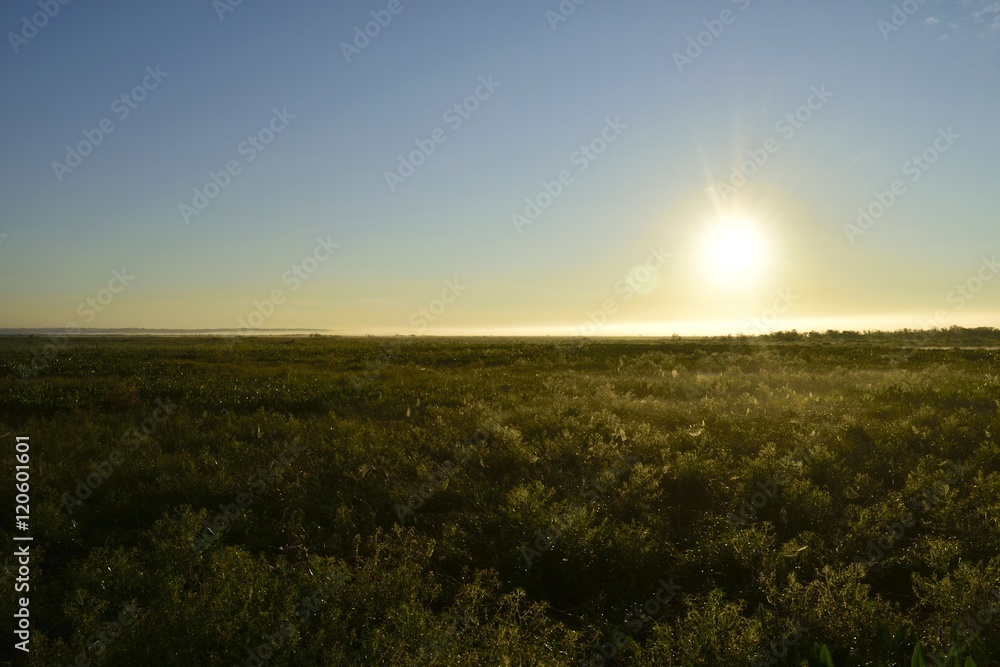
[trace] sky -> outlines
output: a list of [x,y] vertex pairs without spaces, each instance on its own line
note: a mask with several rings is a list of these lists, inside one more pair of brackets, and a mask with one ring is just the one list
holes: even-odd
[[584,0],[420,1],[199,0],[195,2],[12,0],[0,7],[3,151],[0,155],[0,327],[313,329],[346,334],[682,335],[807,330],[1000,325],[998,214],[1000,2],[989,0],[845,0],[716,0],[694,3]]

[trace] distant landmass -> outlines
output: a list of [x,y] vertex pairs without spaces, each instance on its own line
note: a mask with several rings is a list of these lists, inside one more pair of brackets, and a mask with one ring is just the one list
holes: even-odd
[[[452,332],[446,335],[424,335],[430,337],[463,339],[478,338],[513,338],[522,339],[539,338],[596,339],[642,339],[741,340],[754,340],[784,343],[801,342],[824,342],[828,343],[860,341],[911,345],[925,347],[960,347],[967,346],[1000,348],[1000,329],[992,327],[968,327],[952,326],[947,328],[882,330],[839,330],[813,331],[781,330],[749,336],[737,334],[722,335],[686,336],[674,335],[620,336],[527,335],[468,333]],[[355,333],[326,329],[291,328],[283,329],[257,329],[235,328],[201,329],[89,328],[73,331],[57,328],[0,328],[0,336],[151,336],[224,336],[233,335],[256,336],[295,336],[318,335],[353,338],[378,338],[413,337],[413,334],[387,333]]]
[[[202,335],[223,334],[272,335],[285,333],[294,334],[330,333],[326,330],[314,329],[258,329],[250,330],[233,328],[203,329],[159,329],[137,328],[82,328],[77,332],[68,335]],[[53,327],[55,328],[0,328],[0,335],[13,335],[17,336],[32,335],[67,335],[66,328]]]

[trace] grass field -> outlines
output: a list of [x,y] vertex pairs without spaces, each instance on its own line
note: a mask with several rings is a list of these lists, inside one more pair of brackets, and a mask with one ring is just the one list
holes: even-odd
[[[944,332],[915,342],[903,335],[776,335],[765,339],[579,340],[256,338],[76,338],[54,347],[43,338],[0,338],[0,425],[13,471],[13,436],[29,436],[31,445],[32,661],[39,665],[817,665],[910,664],[917,643],[928,660],[946,652],[981,665],[1000,665],[1000,352],[989,332]],[[6,557],[3,587],[12,588],[17,566]],[[5,521],[0,536],[12,545],[13,523]],[[8,517],[14,514],[13,493],[4,492]]]

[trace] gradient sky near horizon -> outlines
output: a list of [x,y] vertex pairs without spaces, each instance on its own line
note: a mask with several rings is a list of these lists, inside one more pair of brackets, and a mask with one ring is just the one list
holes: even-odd
[[[309,328],[345,333],[715,334],[804,329],[1000,325],[1000,281],[993,260],[999,245],[1000,2],[989,0],[882,1],[722,0],[695,3],[567,1],[422,2],[413,0],[331,3],[261,0],[172,3],[14,1],[0,7],[4,150],[0,156],[0,327],[195,328]],[[197,215],[182,212],[231,160],[240,168]],[[403,180],[385,177],[437,131],[445,139]],[[343,47],[391,4],[399,10],[379,33],[348,58]],[[260,151],[244,143],[271,124],[275,108],[293,116]],[[167,74],[124,114],[121,98],[150,78],[147,67]],[[101,141],[78,164],[66,152],[88,140],[85,132]],[[133,277],[119,294],[103,291],[122,268]],[[320,238],[338,245],[327,260],[313,262]],[[548,205],[527,225],[514,220],[529,213],[527,199]],[[879,212],[882,198],[886,211],[858,227],[859,208]],[[480,96],[462,116],[451,110],[478,89]],[[732,192],[734,169],[755,172]]]

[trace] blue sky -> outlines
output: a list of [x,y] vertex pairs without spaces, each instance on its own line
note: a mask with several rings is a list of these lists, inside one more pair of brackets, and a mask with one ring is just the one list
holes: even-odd
[[[225,12],[223,0],[167,5],[147,2],[55,3],[36,32],[24,26],[43,10],[37,2],[7,2],[0,11],[5,140],[0,175],[5,210],[0,223],[0,327],[193,327],[302,327],[361,333],[543,332],[548,333],[699,333],[850,325],[857,328],[996,323],[1000,282],[980,266],[997,251],[996,178],[1000,2],[954,0],[902,3],[851,2],[723,0],[678,7],[659,2],[585,2],[558,22],[559,2],[283,2],[247,0]],[[778,147],[735,194],[720,202],[718,185],[771,138]],[[896,180],[906,189],[867,230],[848,227]],[[519,226],[512,221],[546,190],[566,170],[572,179],[535,220]],[[429,140],[435,151],[391,190],[385,174]],[[182,213],[214,174],[229,184],[196,216]],[[55,166],[87,133],[101,141],[71,172]],[[388,24],[348,61],[342,47],[379,16]],[[611,122],[619,134],[592,160],[578,151],[600,137]],[[927,150],[937,159],[914,181],[903,165]],[[259,152],[245,141],[270,127],[283,126]],[[145,81],[150,84],[124,118],[121,98]],[[656,247],[670,259],[633,276]],[[797,109],[804,118],[790,135],[777,124]],[[102,306],[88,322],[80,305],[90,297]],[[478,92],[462,116],[445,113]],[[108,286],[123,266],[134,279]],[[313,272],[288,273],[310,256]],[[697,55],[679,69],[677,52]],[[795,298],[775,308],[781,291]],[[239,172],[219,177],[231,161]],[[831,94],[819,104],[813,90]]]

